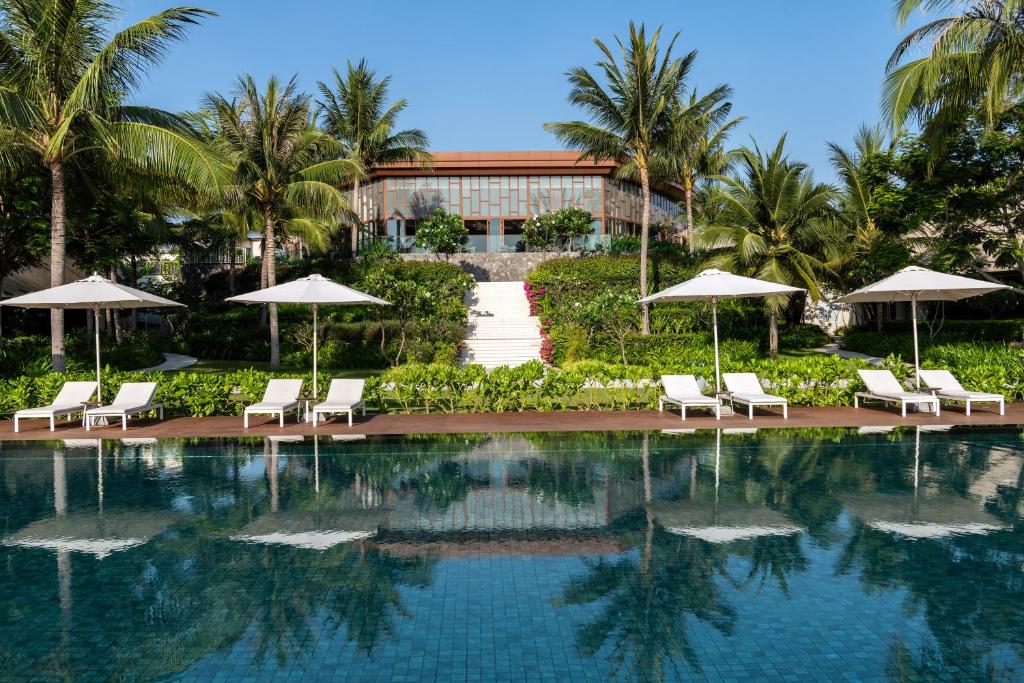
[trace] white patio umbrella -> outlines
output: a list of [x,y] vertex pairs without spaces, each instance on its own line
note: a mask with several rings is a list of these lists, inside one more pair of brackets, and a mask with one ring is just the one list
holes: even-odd
[[319,305],[356,305],[361,304],[390,305],[389,302],[337,283],[318,274],[313,274],[306,277],[275,286],[227,298],[228,301],[256,304],[286,303],[311,305],[313,314],[313,393],[317,392],[318,364],[318,341],[317,322]]
[[33,308],[92,309],[95,317],[95,344],[97,395],[97,400],[102,402],[100,383],[100,309],[123,309],[177,307],[185,305],[149,293],[120,284],[95,274],[89,277],[70,283],[34,292],[2,301],[0,305]]
[[792,294],[804,291],[803,289],[733,274],[714,269],[706,269],[693,278],[642,299],[639,303],[703,301],[710,301],[713,317],[716,392],[720,390],[720,372],[717,315],[718,300],[734,298],[750,298]]
[[911,306],[914,350],[915,377],[916,387],[920,389],[919,362],[919,350],[917,324],[917,302],[922,301],[956,301],[1008,288],[1008,286],[939,272],[911,265],[886,278],[838,298],[840,303],[909,302]]

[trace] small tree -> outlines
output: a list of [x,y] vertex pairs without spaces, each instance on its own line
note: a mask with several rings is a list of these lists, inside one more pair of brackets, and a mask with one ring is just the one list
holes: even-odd
[[589,211],[576,207],[567,207],[553,212],[546,212],[535,216],[524,223],[523,230],[523,241],[531,248],[544,249],[556,246],[560,248],[571,249],[574,240],[592,233],[593,216]]
[[581,322],[592,332],[610,334],[618,343],[623,364],[627,364],[625,342],[629,335],[639,331],[641,320],[640,310],[637,304],[639,293],[634,289],[624,291],[607,289],[592,299],[582,307],[579,316]]
[[423,285],[415,281],[398,277],[389,263],[383,263],[373,267],[366,273],[361,286],[366,292],[390,302],[390,306],[374,306],[374,312],[378,320],[381,335],[380,348],[382,354],[386,354],[386,327],[388,321],[394,321],[397,325],[398,343],[392,363],[396,366],[400,363],[406,344],[408,331],[431,305],[431,292]]
[[536,215],[523,223],[523,241],[530,249],[543,250],[550,248],[556,242],[556,229],[553,212],[547,212]]
[[436,255],[444,254],[445,260],[449,260],[451,254],[456,253],[462,249],[468,242],[468,231],[461,216],[457,214],[449,214],[444,208],[438,207],[430,217],[420,223],[416,231],[415,242],[416,246],[432,252]]

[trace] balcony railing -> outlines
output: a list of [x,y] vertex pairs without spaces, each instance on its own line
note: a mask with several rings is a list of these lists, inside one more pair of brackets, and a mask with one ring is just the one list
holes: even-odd
[[[544,249],[528,248],[520,235],[490,236],[485,235],[470,235],[467,243],[460,253],[537,253],[580,252],[588,252],[608,250],[613,236],[609,235],[594,235],[573,239],[569,245],[565,243]],[[414,237],[374,236],[368,240],[364,238],[361,244],[366,245],[371,242],[384,242],[394,251],[401,253],[429,253],[428,251],[416,246]]]

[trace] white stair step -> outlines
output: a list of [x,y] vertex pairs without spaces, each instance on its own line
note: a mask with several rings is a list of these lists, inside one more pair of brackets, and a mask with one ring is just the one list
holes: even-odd
[[465,300],[468,308],[467,330],[461,355],[462,362],[479,364],[489,368],[505,365],[517,366],[540,358],[540,350],[542,342],[539,319],[530,315],[530,306],[525,294],[523,281],[478,283],[474,290],[468,293]]

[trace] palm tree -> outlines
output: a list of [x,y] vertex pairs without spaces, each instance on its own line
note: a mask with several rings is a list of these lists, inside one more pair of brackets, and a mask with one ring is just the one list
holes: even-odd
[[[342,75],[337,69],[332,69],[334,84],[317,82],[322,99],[318,102],[319,112],[325,131],[341,143],[344,155],[369,171],[380,165],[405,162],[429,165],[431,160],[427,135],[419,129],[394,130],[398,116],[407,106],[406,99],[400,99],[387,106],[390,75],[379,79],[364,58],[354,65],[348,61],[346,73]],[[360,178],[355,176],[352,183],[352,203],[357,219],[352,225],[351,240],[352,255],[356,254],[359,227],[364,219],[360,194]]]
[[700,98],[694,90],[688,100],[677,101],[672,109],[670,131],[666,146],[659,158],[658,175],[664,176],[666,180],[679,182],[683,187],[686,218],[686,241],[692,252],[694,244],[694,218],[693,207],[694,189],[699,182],[726,173],[735,157],[734,153],[726,149],[725,142],[730,133],[743,121],[745,117],[729,118],[733,106],[727,100],[732,94],[731,88],[722,84]]
[[[721,180],[721,185],[711,190],[710,201],[718,206],[715,223],[705,225],[698,233],[698,243],[718,253],[711,258],[712,264],[723,269],[778,283],[805,288],[813,300],[820,297],[820,278],[830,270],[826,260],[836,240],[835,212],[832,203],[836,192],[831,186],[814,182],[807,165],[790,161],[784,152],[784,135],[767,155],[757,146],[739,149],[739,172]],[[769,351],[774,359],[778,354],[778,315],[789,302],[789,297],[772,297],[767,300],[770,317]]]
[[[233,208],[236,214],[257,213],[264,236],[262,288],[276,285],[276,249],[280,236],[299,233],[314,246],[322,245],[341,219],[349,214],[349,204],[338,186],[362,172],[357,162],[339,157],[339,145],[328,135],[314,126],[309,97],[298,92],[295,77],[283,84],[275,77],[271,77],[262,92],[251,76],[245,74],[237,81],[233,100],[216,93],[205,97],[205,107],[211,120],[210,128],[217,132],[213,145],[232,161],[233,177],[223,199],[224,204]],[[280,367],[280,343],[276,304],[270,304],[271,367]]]
[[[605,84],[584,67],[574,67],[567,74],[571,87],[569,101],[589,114],[592,122],[582,120],[544,124],[562,143],[579,152],[581,159],[605,160],[611,159],[623,162],[617,173],[623,177],[639,177],[643,204],[641,225],[640,286],[641,298],[647,296],[648,251],[651,205],[651,162],[668,137],[671,106],[682,95],[689,71],[696,57],[694,50],[680,59],[672,59],[672,51],[678,34],[672,38],[662,56],[658,45],[661,29],[656,30],[648,43],[644,25],[637,26],[630,22],[628,42],[615,37],[621,60],[620,65],[611,49],[598,39],[593,40],[605,58],[595,64]],[[649,335],[649,308],[644,304],[641,334]]]
[[[902,26],[916,10],[937,11],[955,9],[958,13],[930,21],[909,33],[897,46],[889,58],[882,96],[884,112],[897,129],[914,116],[924,123],[924,134],[931,146],[931,153],[937,157],[947,136],[973,110],[980,108],[990,123],[1008,104],[1021,101],[1020,83],[1024,70],[1024,4],[1017,0],[895,0],[896,19]],[[923,46],[928,46],[928,55],[904,63],[905,56]]]
[[[66,208],[69,166],[85,155],[120,162],[131,160],[159,176],[183,178],[196,188],[209,188],[218,184],[218,168],[180,118],[149,107],[124,105],[124,99],[140,82],[148,68],[158,63],[172,44],[183,39],[188,28],[214,13],[193,7],[170,8],[112,34],[108,28],[118,22],[122,14],[103,0],[32,0],[0,0],[0,168],[8,169],[29,157],[41,163],[49,174],[51,185],[50,286],[63,285],[66,260]],[[51,313],[51,357],[54,371],[64,371],[64,312],[55,308]]]
[[[903,265],[907,254],[905,247],[895,243],[895,238],[880,228],[876,220],[877,193],[890,179],[878,162],[885,159],[895,148],[896,140],[888,142],[881,126],[868,127],[864,125],[856,132],[853,149],[846,149],[835,143],[828,143],[831,161],[841,182],[837,198],[839,224],[845,234],[834,257],[837,270],[843,274],[840,286],[854,288],[859,287],[890,273]],[[883,305],[879,304],[873,308],[877,324],[881,326]]]

